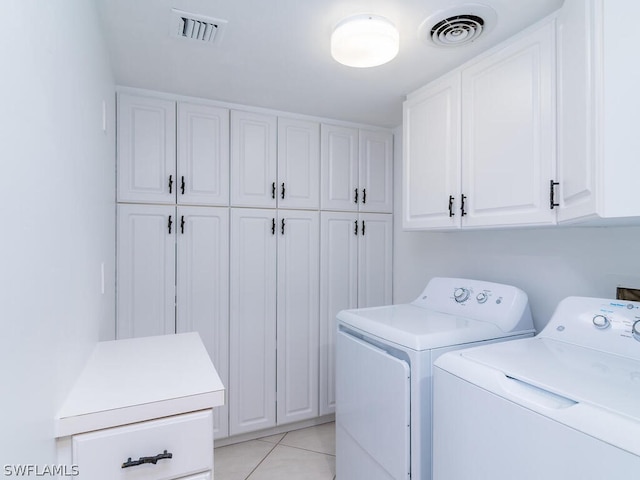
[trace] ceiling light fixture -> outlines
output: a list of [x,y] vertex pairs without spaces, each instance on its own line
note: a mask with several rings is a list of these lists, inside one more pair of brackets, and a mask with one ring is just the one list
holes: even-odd
[[363,14],[345,18],[336,26],[331,37],[331,53],[334,59],[342,64],[353,67],[364,68],[378,66],[388,62],[396,56],[399,50],[399,33],[393,24],[386,18],[374,15]]

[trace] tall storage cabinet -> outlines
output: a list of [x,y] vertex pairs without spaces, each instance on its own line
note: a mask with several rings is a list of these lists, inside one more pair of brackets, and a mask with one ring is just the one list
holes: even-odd
[[300,116],[287,117],[263,111],[230,110],[193,99],[179,100],[127,91],[118,94],[118,150],[117,339],[198,331],[227,390],[226,404],[212,412],[216,439],[312,420],[334,412],[333,364],[336,313],[342,309],[391,303],[392,171],[393,138],[389,131],[328,125]]
[[311,211],[246,209],[233,208],[231,216],[231,372],[229,388],[230,412],[230,434],[233,435],[315,417],[318,413],[318,314],[319,225],[318,212]]

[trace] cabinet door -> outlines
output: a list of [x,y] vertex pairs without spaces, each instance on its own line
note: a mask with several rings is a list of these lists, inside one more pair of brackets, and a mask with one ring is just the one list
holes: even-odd
[[404,122],[403,199],[403,229],[460,228],[460,166],[461,162],[460,113],[460,74],[456,72],[429,85],[410,97],[403,105]]
[[117,234],[117,312],[116,335],[118,339],[175,333],[175,236],[176,228],[175,207],[155,205],[138,205],[120,204],[117,208],[118,225]]
[[324,124],[321,127],[321,210],[357,211],[358,207],[358,202],[356,190],[358,189],[358,129]]
[[555,193],[559,199],[558,220],[560,221],[589,216],[596,213],[596,181],[598,174],[596,167],[596,141],[597,137],[596,100],[597,85],[596,72],[594,68],[596,47],[595,43],[596,2],[590,0],[566,1],[558,15],[557,43],[558,59],[558,171],[559,185]]
[[360,214],[360,237],[358,251],[358,308],[369,307],[392,304],[392,214]]
[[[229,301],[229,212],[227,208],[219,207],[185,207],[179,206],[177,210],[177,258],[176,329],[177,333],[196,331],[200,336],[224,385],[228,385]],[[214,433],[217,438],[228,436],[228,405],[214,409]]]
[[174,203],[177,185],[176,172],[176,111],[175,102],[120,93],[118,97],[118,112],[117,185],[118,201],[127,202],[162,203]]
[[493,54],[464,69],[462,75],[462,192],[466,196],[465,209],[467,214],[462,221],[463,227],[484,226],[549,224],[555,222],[555,211],[549,207],[549,183],[555,176],[555,85],[554,22],[548,22],[538,29],[518,37]]
[[287,210],[279,210],[279,224],[277,256],[277,424],[285,424],[318,416],[319,317],[319,212]]
[[229,393],[230,436],[274,426],[276,421],[276,246],[275,210],[231,209],[230,282],[230,364]]
[[277,153],[277,121],[275,116],[237,111],[231,111],[231,206],[276,207]]
[[335,412],[335,369],[336,317],[339,311],[358,307],[357,289],[358,283],[358,244],[360,225],[356,214],[345,212],[321,212],[320,273],[320,396],[319,412],[321,416]]
[[177,162],[178,168],[177,189],[177,202],[181,204],[208,205],[229,205],[229,111],[226,109],[186,103],[178,103],[178,151]]
[[393,136],[390,132],[359,130],[359,187],[360,191],[359,198],[359,212],[372,212],[393,213]]
[[319,178],[320,152],[320,128],[318,123],[307,121],[279,118],[278,123],[278,208],[298,208],[317,209],[319,205],[319,194],[320,182]]

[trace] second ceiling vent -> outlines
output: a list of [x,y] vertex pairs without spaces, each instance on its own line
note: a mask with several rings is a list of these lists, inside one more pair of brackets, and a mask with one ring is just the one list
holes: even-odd
[[466,4],[439,11],[427,18],[419,27],[419,35],[423,41],[437,45],[448,47],[465,45],[472,42],[495,26],[496,14],[494,10],[488,6],[477,4]]
[[176,9],[172,9],[171,14],[171,35],[175,37],[185,39],[197,41],[201,43],[218,43],[228,21],[185,12]]

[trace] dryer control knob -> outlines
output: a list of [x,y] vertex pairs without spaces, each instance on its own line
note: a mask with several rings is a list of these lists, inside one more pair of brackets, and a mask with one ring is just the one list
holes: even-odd
[[488,298],[488,296],[486,292],[480,292],[476,297],[477,302],[480,304],[482,304],[486,302]]
[[461,303],[465,301],[469,298],[470,293],[468,289],[460,287],[461,288],[456,288],[454,291],[454,298],[457,303]]
[[599,329],[605,329],[609,327],[610,325],[610,320],[604,315],[595,315],[592,320],[594,326]]
[[640,320],[636,320],[633,325],[632,328],[632,334],[635,339],[639,341],[640,341]]

